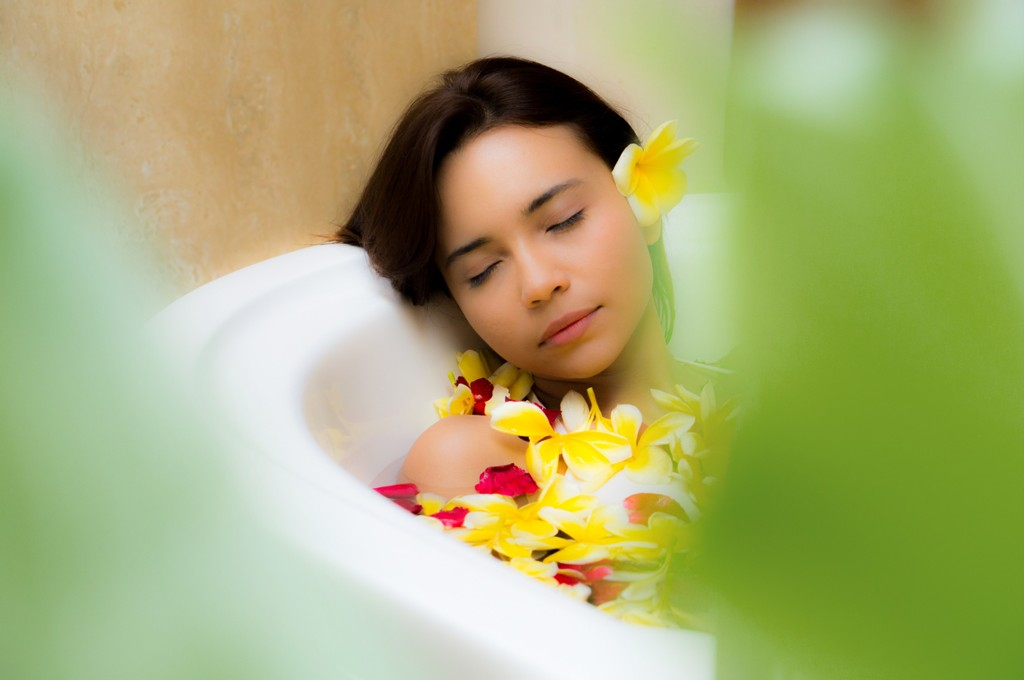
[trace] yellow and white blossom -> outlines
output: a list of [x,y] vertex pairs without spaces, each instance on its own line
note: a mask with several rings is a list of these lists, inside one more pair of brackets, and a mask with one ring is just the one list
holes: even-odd
[[[614,433],[586,429],[564,433],[557,432],[539,406],[528,402],[508,402],[492,410],[491,426],[502,432],[527,437],[530,441],[526,456],[527,469],[542,488],[546,487],[557,471],[560,460],[591,490],[603,485],[616,471],[615,464],[623,461],[633,455],[630,443],[623,437]],[[567,397],[570,409],[575,398]]]
[[696,141],[690,138],[676,139],[676,121],[668,121],[653,131],[642,147],[632,143],[624,150],[614,167],[612,173],[619,192],[627,198],[640,226],[646,228],[654,225],[683,198],[686,188],[686,176],[680,165],[697,147]]
[[457,530],[461,539],[469,544],[485,546],[496,552],[509,558],[518,557],[530,557],[535,550],[547,550],[561,548],[568,540],[557,536],[558,530],[554,525],[539,516],[540,503],[529,503],[520,507],[512,497],[496,494],[471,494],[457,497],[458,505],[469,509],[461,528]]

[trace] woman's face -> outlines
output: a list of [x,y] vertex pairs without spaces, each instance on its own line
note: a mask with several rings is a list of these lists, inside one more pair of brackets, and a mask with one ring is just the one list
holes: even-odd
[[625,198],[618,193],[608,167],[566,126],[538,128],[503,126],[481,134],[446,159],[440,173],[441,226],[436,260],[456,302],[475,331],[498,355],[538,377],[575,380],[590,378],[607,370],[626,348],[652,300],[652,267],[642,232]]

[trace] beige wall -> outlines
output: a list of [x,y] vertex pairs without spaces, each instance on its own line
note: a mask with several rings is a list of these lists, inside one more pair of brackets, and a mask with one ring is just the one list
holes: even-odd
[[0,60],[15,77],[43,86],[72,128],[86,140],[87,163],[114,177],[136,218],[137,237],[160,252],[174,289],[179,293],[247,264],[321,240],[353,202],[382,139],[405,103],[436,73],[475,56],[476,0],[184,0],[177,2],[4,0],[0,15]]

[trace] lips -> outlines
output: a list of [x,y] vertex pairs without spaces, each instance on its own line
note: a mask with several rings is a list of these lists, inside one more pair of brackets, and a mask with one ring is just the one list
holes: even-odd
[[594,314],[601,306],[576,310],[561,316],[550,323],[543,332],[539,346],[558,345],[570,342],[583,334],[593,318]]

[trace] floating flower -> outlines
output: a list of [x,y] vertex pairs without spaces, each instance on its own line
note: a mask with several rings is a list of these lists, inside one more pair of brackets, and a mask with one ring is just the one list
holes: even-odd
[[538,515],[542,506],[536,503],[529,503],[521,507],[510,497],[497,494],[471,494],[457,497],[458,504],[470,510],[463,522],[460,538],[467,543],[488,548],[508,558],[519,557],[531,557],[534,550],[549,550],[563,547],[568,541],[564,538],[557,536],[558,530],[548,521]]
[[666,414],[647,427],[643,427],[642,415],[637,407],[627,404],[621,404],[611,411],[611,426],[613,431],[625,437],[633,446],[633,456],[624,462],[624,468],[631,479],[640,483],[657,484],[668,484],[673,478],[673,461],[665,447],[694,424],[695,419],[692,415],[676,412]]
[[630,551],[645,549],[649,551],[656,550],[660,547],[649,543],[649,527],[630,524],[623,508],[610,505],[598,505],[583,519],[579,514],[566,511],[560,508],[546,507],[540,510],[539,515],[573,540],[566,547],[546,557],[544,561],[587,564],[609,559],[614,559]]
[[514,497],[534,493],[538,490],[538,486],[529,473],[512,463],[502,466],[495,466],[487,468],[481,473],[479,483],[474,487],[477,492],[484,494],[495,493]]
[[696,141],[690,138],[676,139],[676,121],[669,121],[655,129],[642,147],[632,143],[624,150],[614,167],[612,173],[619,192],[626,197],[641,227],[650,227],[682,200],[686,187],[686,176],[680,165],[697,147]]
[[510,401],[497,408],[490,417],[490,425],[499,431],[529,438],[529,446],[526,450],[526,469],[544,486],[551,480],[558,468],[559,461],[563,461],[571,473],[587,483],[588,488],[596,488],[609,479],[616,471],[614,465],[628,459],[633,453],[629,441],[621,435],[610,432],[589,429],[589,420],[572,416],[580,410],[580,393],[569,391],[562,400],[561,407],[563,421],[581,420],[573,424],[580,428],[563,434],[555,430],[540,407],[527,401]]
[[415,484],[409,483],[403,483],[378,487],[373,489],[396,504],[414,514],[420,514],[422,510],[422,506],[416,501],[416,497],[419,492]]
[[[526,454],[527,470],[545,486],[558,470],[558,461],[563,461],[570,471],[592,489],[603,485],[616,471],[613,466],[632,455],[630,444],[625,438],[615,433],[584,429],[563,434],[555,430],[539,406],[528,402],[508,402],[493,410],[491,424],[498,431],[526,437],[531,441]],[[567,397],[562,404],[563,417],[573,411],[572,397]]]

